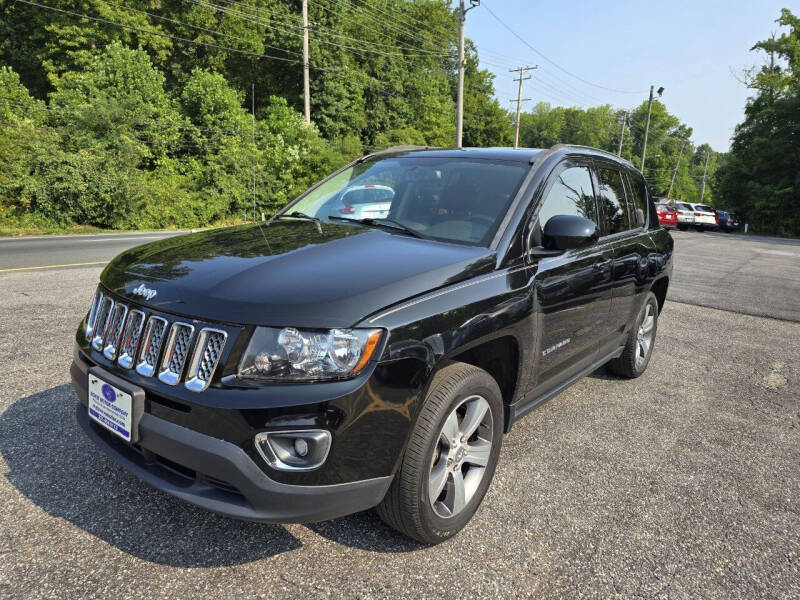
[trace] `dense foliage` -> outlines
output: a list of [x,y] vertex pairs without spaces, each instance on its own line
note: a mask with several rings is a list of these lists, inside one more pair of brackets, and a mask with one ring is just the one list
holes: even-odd
[[[196,226],[273,212],[309,184],[347,160],[377,148],[401,144],[452,146],[455,135],[457,17],[449,0],[319,0],[310,3],[312,126],[303,120],[300,0],[181,0],[45,0],[35,7],[23,1],[0,0],[0,219],[4,224],[55,227],[78,223],[117,228]],[[699,201],[705,170],[708,181],[725,158],[706,145],[695,146],[689,139],[692,130],[657,101],[653,104],[645,173],[656,195]],[[586,144],[617,152],[621,112],[607,105],[585,109],[539,105],[521,117],[520,145],[546,147],[559,142]],[[514,117],[495,100],[492,73],[480,67],[476,46],[467,41],[464,144],[471,146],[511,145]],[[629,110],[621,153],[639,166],[647,108],[647,102]],[[734,189],[721,178],[717,190],[706,184],[703,200],[713,204],[718,189]],[[786,182],[778,183],[775,194],[786,194]]]
[[784,8],[778,23],[790,30],[777,37],[759,42],[751,49],[766,53],[769,62],[759,70],[748,73],[748,84],[756,92],[745,107],[745,120],[736,128],[730,154],[717,175],[719,193],[723,195],[729,205],[757,227],[761,231],[783,235],[800,235],[800,19]]

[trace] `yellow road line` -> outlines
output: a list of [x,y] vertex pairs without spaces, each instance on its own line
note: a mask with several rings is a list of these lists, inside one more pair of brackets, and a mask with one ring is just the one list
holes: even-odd
[[21,271],[45,269],[58,268],[81,266],[98,265],[103,264],[107,264],[108,261],[100,261],[96,262],[91,262],[77,263],[53,265],[39,266],[26,267],[12,268],[0,269],[0,273],[5,272]]

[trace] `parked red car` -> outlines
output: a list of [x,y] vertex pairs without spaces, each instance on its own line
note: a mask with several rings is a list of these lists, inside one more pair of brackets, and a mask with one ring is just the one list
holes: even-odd
[[676,228],[678,225],[678,215],[677,211],[674,207],[664,204],[659,203],[655,205],[659,224],[664,227],[669,227]]

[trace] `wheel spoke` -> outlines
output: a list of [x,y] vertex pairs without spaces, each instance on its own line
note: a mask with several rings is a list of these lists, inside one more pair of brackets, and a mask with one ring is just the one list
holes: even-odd
[[482,422],[489,407],[488,402],[481,397],[477,397],[468,403],[465,415],[459,428],[461,435],[469,439]]
[[429,498],[432,505],[439,497],[448,479],[448,472],[446,459],[441,458],[431,471],[429,479]]
[[637,359],[643,359],[646,355],[647,349],[644,342],[640,341],[638,344],[637,355]]
[[646,318],[643,324],[642,329],[643,333],[646,334],[650,333],[653,329],[655,321],[654,317],[651,315],[650,317]]
[[452,445],[454,440],[456,440],[459,436],[459,429],[458,416],[454,410],[447,418],[442,429],[442,435],[448,445]]
[[451,484],[451,490],[452,500],[450,508],[453,515],[458,514],[463,509],[466,504],[466,490],[463,475],[460,469],[458,469],[452,473]]
[[466,453],[463,459],[464,462],[473,465],[483,467],[487,466],[492,446],[490,442],[479,439],[475,443],[468,444]]

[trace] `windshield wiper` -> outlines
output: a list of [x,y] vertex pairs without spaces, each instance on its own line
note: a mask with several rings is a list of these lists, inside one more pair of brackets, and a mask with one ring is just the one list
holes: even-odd
[[431,239],[422,233],[407,226],[400,222],[387,218],[382,218],[378,219],[372,218],[354,219],[332,215],[327,218],[330,220],[349,222],[367,226],[380,228],[403,232],[415,237],[422,239]]
[[320,222],[320,219],[304,213],[299,211],[293,211],[293,212],[275,215],[272,219],[287,218],[299,218],[309,220],[316,222]]

